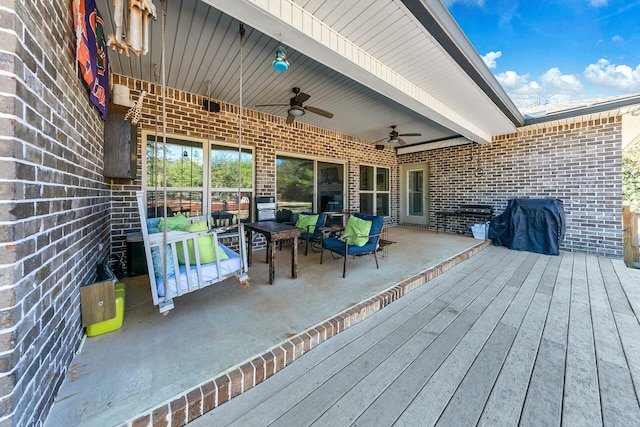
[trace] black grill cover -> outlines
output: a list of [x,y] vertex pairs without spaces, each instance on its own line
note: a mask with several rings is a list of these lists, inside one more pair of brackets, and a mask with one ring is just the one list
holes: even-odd
[[559,255],[559,246],[565,235],[565,215],[562,201],[557,199],[512,199],[503,213],[491,221],[489,232],[489,237],[494,245],[499,246],[503,245],[515,250],[521,250],[550,255]]

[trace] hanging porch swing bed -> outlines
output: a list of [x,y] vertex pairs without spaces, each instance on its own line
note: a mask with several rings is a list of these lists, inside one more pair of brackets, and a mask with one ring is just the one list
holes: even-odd
[[[139,190],[136,194],[152,296],[154,305],[159,306],[160,312],[165,314],[174,307],[173,298],[215,284],[235,276],[244,287],[248,286],[246,245],[243,224],[239,223],[231,226],[212,229],[208,229],[208,224],[200,218],[173,217],[165,218],[145,218],[148,211],[144,198],[144,192]],[[229,233],[235,234],[237,230],[237,253],[219,241],[223,232],[225,239],[229,239]]]

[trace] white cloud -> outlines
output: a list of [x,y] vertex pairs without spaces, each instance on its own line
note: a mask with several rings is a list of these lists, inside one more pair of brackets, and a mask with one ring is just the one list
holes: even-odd
[[496,68],[496,60],[502,56],[502,52],[500,51],[495,52],[491,51],[486,54],[486,55],[482,56],[482,58],[486,65],[491,69]]
[[519,107],[527,107],[545,104],[552,104],[571,101],[580,95],[584,93],[585,89],[578,75],[562,74],[560,70],[554,67],[541,75],[539,81],[531,80],[529,74],[520,75],[513,71],[509,71],[497,74],[496,78],[514,102]]
[[623,37],[620,36],[620,35],[616,35],[612,37],[612,41],[615,42],[622,42],[624,41]]
[[534,81],[529,82],[529,74],[521,75],[518,74],[514,71],[508,71],[494,75],[510,97],[518,107],[522,107],[540,104],[540,100],[543,92],[542,89],[538,83]]
[[591,83],[615,89],[623,92],[640,91],[640,64],[634,69],[626,65],[616,65],[612,64],[607,60],[602,58],[595,64],[591,64],[587,66],[584,72],[585,78]]
[[584,87],[580,81],[579,75],[562,74],[558,68],[555,67],[550,69],[541,76],[542,85],[547,93],[572,94],[577,94],[584,91]]
[[596,7],[607,6],[608,4],[608,0],[590,0],[590,2],[591,6]]

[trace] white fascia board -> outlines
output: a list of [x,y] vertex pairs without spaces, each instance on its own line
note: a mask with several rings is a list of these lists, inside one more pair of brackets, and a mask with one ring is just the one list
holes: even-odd
[[[424,116],[476,142],[490,142],[492,135],[445,105],[343,36],[290,0],[202,0],[223,12],[317,61]],[[516,130],[507,126],[505,133]]]

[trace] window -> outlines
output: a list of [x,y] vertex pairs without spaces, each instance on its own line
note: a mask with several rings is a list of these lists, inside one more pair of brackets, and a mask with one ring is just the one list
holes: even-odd
[[345,165],[338,163],[333,163],[317,160],[278,155],[276,161],[276,175],[277,205],[278,209],[290,209],[293,213],[306,212],[334,212],[338,218],[338,222],[341,222],[345,199],[344,180]]
[[149,217],[160,216],[164,205],[165,173],[164,160],[166,156],[166,176],[167,206],[170,214],[179,212],[187,216],[195,216],[202,215],[203,197],[203,148],[201,143],[189,141],[179,141],[172,139],[167,140],[165,154],[163,141],[156,142],[153,137],[148,139],[146,150],[146,174],[147,196],[149,211]]
[[[238,147],[223,145],[217,142],[209,143],[168,138],[166,152],[166,173],[167,205],[170,210],[170,214],[180,212],[187,216],[211,215],[211,225],[216,226],[230,225],[239,221],[251,221],[251,201],[253,197],[253,151],[248,148],[242,149],[239,156]],[[147,139],[146,154],[146,183],[149,217],[163,215],[164,173],[163,159],[165,155],[163,142],[150,135]],[[238,197],[238,171],[240,167],[240,197]]]
[[376,215],[389,216],[390,208],[390,169],[388,168],[360,165],[360,211],[367,214]]
[[278,209],[288,209],[295,213],[313,211],[314,179],[314,160],[291,157],[277,156],[276,163],[276,187],[277,195],[276,199]]
[[[222,226],[237,223],[238,219],[243,222],[249,222],[251,217],[251,202],[253,194],[253,175],[252,171],[253,159],[252,151],[248,149],[241,150],[240,155],[237,148],[215,144],[211,146],[210,152],[211,212],[213,226]],[[238,201],[238,189],[239,185],[241,190]],[[240,171],[240,183],[238,181],[239,169]]]

